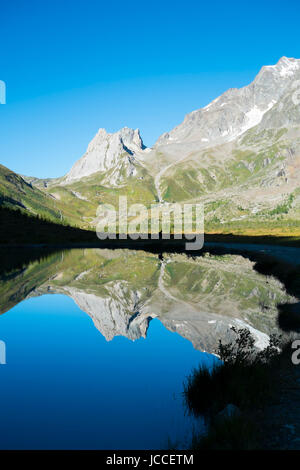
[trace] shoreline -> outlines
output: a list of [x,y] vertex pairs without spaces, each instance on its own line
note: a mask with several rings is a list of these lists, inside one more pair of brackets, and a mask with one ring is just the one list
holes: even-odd
[[[72,241],[47,242],[33,243],[29,241],[22,241],[13,243],[0,241],[0,249],[8,247],[11,248],[53,248],[57,247],[68,248],[80,248],[84,247],[89,248],[108,248],[118,248],[141,249],[141,247],[148,248],[159,248],[159,247],[175,249],[183,249],[186,242],[190,241],[183,235],[181,239],[175,239],[172,233],[169,239],[163,238],[160,233],[160,237],[151,239],[151,234],[148,234],[148,238],[133,240],[129,237],[125,239],[118,238],[114,239],[101,240],[95,237],[95,240],[89,240],[85,241],[80,239]],[[220,234],[204,233],[204,246],[199,250],[184,250],[191,254],[201,252],[206,244],[218,244],[218,246],[231,244],[237,246],[244,245],[256,247],[281,247],[300,248],[300,238],[296,237],[275,237],[270,235],[258,236],[239,235],[229,234]],[[88,234],[94,235],[93,231]]]

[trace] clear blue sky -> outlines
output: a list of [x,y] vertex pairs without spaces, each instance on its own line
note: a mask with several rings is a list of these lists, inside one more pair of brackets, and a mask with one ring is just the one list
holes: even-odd
[[63,175],[82,154],[99,127],[104,127],[111,133],[124,126],[139,128],[146,145],[151,146],[160,135],[182,121],[186,113],[205,105],[228,88],[244,86],[252,81],[262,65],[275,64],[282,55],[300,58],[300,41],[299,30],[300,0],[203,1],[197,0],[105,1],[97,0],[0,0],[0,42],[1,46],[0,77],[7,84],[7,105],[0,105],[0,162],[19,173],[41,177],[53,177]]

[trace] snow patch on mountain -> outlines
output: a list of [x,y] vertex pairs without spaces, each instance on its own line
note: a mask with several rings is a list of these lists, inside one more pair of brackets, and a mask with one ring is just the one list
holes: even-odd
[[[254,127],[259,124],[262,120],[265,114],[276,104],[276,103],[275,99],[268,104],[266,109],[262,110],[257,106],[256,105],[246,113],[245,114],[245,124],[235,133],[233,133],[228,141],[232,141],[233,140],[250,129]],[[227,135],[226,132],[223,136]]]
[[261,122],[264,116],[286,93],[300,77],[300,60],[282,57],[275,66],[264,66],[251,84],[240,89],[234,88],[230,89],[203,108],[194,111],[185,116],[184,121],[169,132],[165,133],[156,141],[155,148],[168,145],[168,149],[162,147],[162,151],[176,154],[176,145],[186,144],[187,152],[195,149],[199,150],[231,141]]
[[277,72],[282,77],[288,77],[293,76],[296,71],[300,69],[300,61],[296,59],[284,57],[282,57],[278,63],[278,64],[270,66],[265,66],[265,68],[273,69],[273,71]]

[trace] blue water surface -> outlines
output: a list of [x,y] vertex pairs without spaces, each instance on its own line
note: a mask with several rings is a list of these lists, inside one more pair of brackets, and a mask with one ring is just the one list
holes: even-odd
[[133,342],[124,337],[116,337],[109,343],[97,330],[89,316],[80,310],[70,298],[56,294],[32,298],[24,301],[0,317],[0,339],[6,343],[6,365],[0,365],[0,449],[152,449],[167,448],[172,444],[182,448],[188,444],[194,424],[192,419],[186,415],[182,400],[183,382],[194,367],[201,363],[209,365],[215,360],[213,356],[195,350],[190,342],[179,335],[168,330],[157,319],[151,320],[146,339],[141,338]]

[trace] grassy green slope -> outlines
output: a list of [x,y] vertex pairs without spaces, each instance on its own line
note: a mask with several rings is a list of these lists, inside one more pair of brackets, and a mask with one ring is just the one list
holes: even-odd
[[56,198],[58,206],[62,208],[63,213],[71,222],[80,218],[80,226],[87,228],[93,221],[96,216],[97,209],[100,204],[111,204],[118,208],[120,196],[127,196],[129,205],[136,203],[144,204],[147,207],[156,202],[157,198],[153,179],[144,168],[140,168],[136,176],[124,177],[123,182],[119,185],[111,188],[106,182],[110,176],[108,171],[106,174],[100,172],[73,182],[72,184],[62,185],[50,185],[45,190],[46,193],[51,195]]
[[51,194],[51,191],[41,190],[32,184],[25,181],[22,177],[0,164],[0,201],[1,207],[5,207],[11,209],[18,209],[25,213],[34,216],[39,216],[46,220],[60,224],[76,226],[83,228],[89,228],[88,221],[95,217],[97,205],[96,202],[92,203],[78,198],[72,192],[60,186],[56,195]]
[[14,208],[18,208],[21,210],[27,211],[33,215],[39,215],[54,221],[61,221],[61,216],[59,210],[56,206],[55,202],[52,198],[30,184],[29,184],[21,177],[4,166],[0,165],[0,202],[2,207]]
[[170,202],[203,202],[205,206],[205,228],[207,232],[246,234],[268,234],[276,236],[284,236],[288,234],[300,237],[300,199],[299,158],[293,147],[297,148],[297,144],[286,137],[286,130],[266,130],[261,133],[252,128],[242,139],[238,146],[231,148],[216,147],[203,152],[192,154],[183,161],[171,167],[164,175],[161,181],[164,200]]

